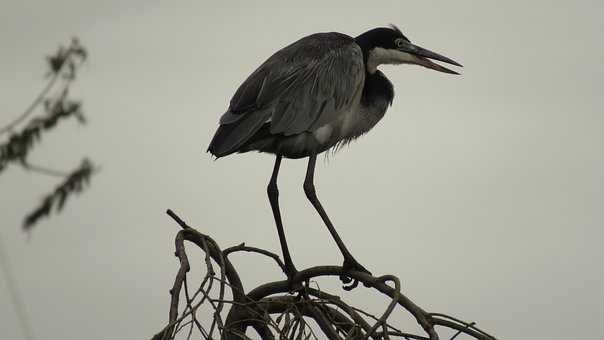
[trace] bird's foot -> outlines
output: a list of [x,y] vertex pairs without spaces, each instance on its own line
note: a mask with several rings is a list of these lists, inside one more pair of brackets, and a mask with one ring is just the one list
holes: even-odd
[[373,275],[367,269],[357,262],[354,258],[350,256],[351,257],[346,257],[342,266],[343,272],[341,276],[340,274],[340,279],[344,285],[343,285],[342,289],[349,291],[357,287],[358,285],[358,280],[350,277],[345,274],[355,271],[365,273],[369,275]]

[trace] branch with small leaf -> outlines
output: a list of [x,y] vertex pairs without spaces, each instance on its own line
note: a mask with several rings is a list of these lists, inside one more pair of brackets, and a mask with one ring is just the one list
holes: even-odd
[[91,175],[94,173],[95,169],[92,164],[88,159],[84,159],[81,165],[69,174],[66,177],[63,182],[58,185],[54,190],[43,198],[41,204],[28,214],[24,220],[23,227],[26,231],[34,226],[40,218],[49,216],[54,207],[57,212],[61,212],[67,200],[71,195],[81,193],[88,184],[89,184]]
[[[60,46],[55,54],[46,57],[48,82],[41,92],[32,102],[25,111],[12,121],[0,128],[0,136],[6,136],[4,140],[0,140],[0,174],[11,164],[19,165],[25,170],[39,174],[62,178],[63,180],[54,191],[45,196],[40,205],[24,218],[23,228],[28,230],[43,217],[48,217],[55,206],[57,211],[61,211],[67,198],[74,193],[80,193],[89,181],[95,169],[89,159],[84,159],[78,167],[71,171],[64,171],[33,164],[29,160],[29,155],[35,146],[40,143],[43,135],[56,128],[60,123],[72,118],[82,125],[86,122],[81,102],[69,98],[70,87],[75,80],[80,67],[86,60],[88,56],[87,50],[81,45],[78,39],[74,38],[67,47]],[[42,112],[37,116],[32,116],[40,107]]]

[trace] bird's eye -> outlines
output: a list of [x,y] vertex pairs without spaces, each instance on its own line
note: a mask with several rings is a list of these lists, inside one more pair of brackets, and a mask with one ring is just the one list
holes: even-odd
[[404,46],[405,46],[406,42],[405,40],[401,38],[397,38],[396,40],[395,38],[395,43],[396,47],[400,48]]

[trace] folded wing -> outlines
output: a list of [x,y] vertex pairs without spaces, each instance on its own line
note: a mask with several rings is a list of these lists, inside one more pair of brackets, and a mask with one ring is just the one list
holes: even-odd
[[265,124],[270,124],[270,133],[288,136],[309,131],[335,120],[347,113],[354,101],[358,99],[363,87],[365,73],[362,53],[360,48],[351,37],[338,33],[319,33],[301,39],[274,54],[243,82],[231,100],[228,111],[221,117],[219,127],[208,149],[213,154],[219,157],[235,152]]

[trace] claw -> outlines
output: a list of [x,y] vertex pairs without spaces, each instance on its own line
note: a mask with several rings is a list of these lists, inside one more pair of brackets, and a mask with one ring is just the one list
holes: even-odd
[[342,283],[347,284],[351,282],[352,280],[353,279],[343,274],[341,275],[340,276],[340,281],[341,279]]
[[[344,273],[340,277],[340,279],[344,285],[342,287],[344,290],[349,291],[357,287],[358,285],[358,280],[354,279],[344,274],[353,271],[357,271],[366,273],[372,275],[368,270],[358,263],[355,259],[351,257],[346,257],[342,266]],[[363,285],[367,286],[366,284]]]
[[343,285],[342,288],[346,291],[350,291],[357,287],[358,285],[358,280],[354,279],[351,284],[347,285]]

